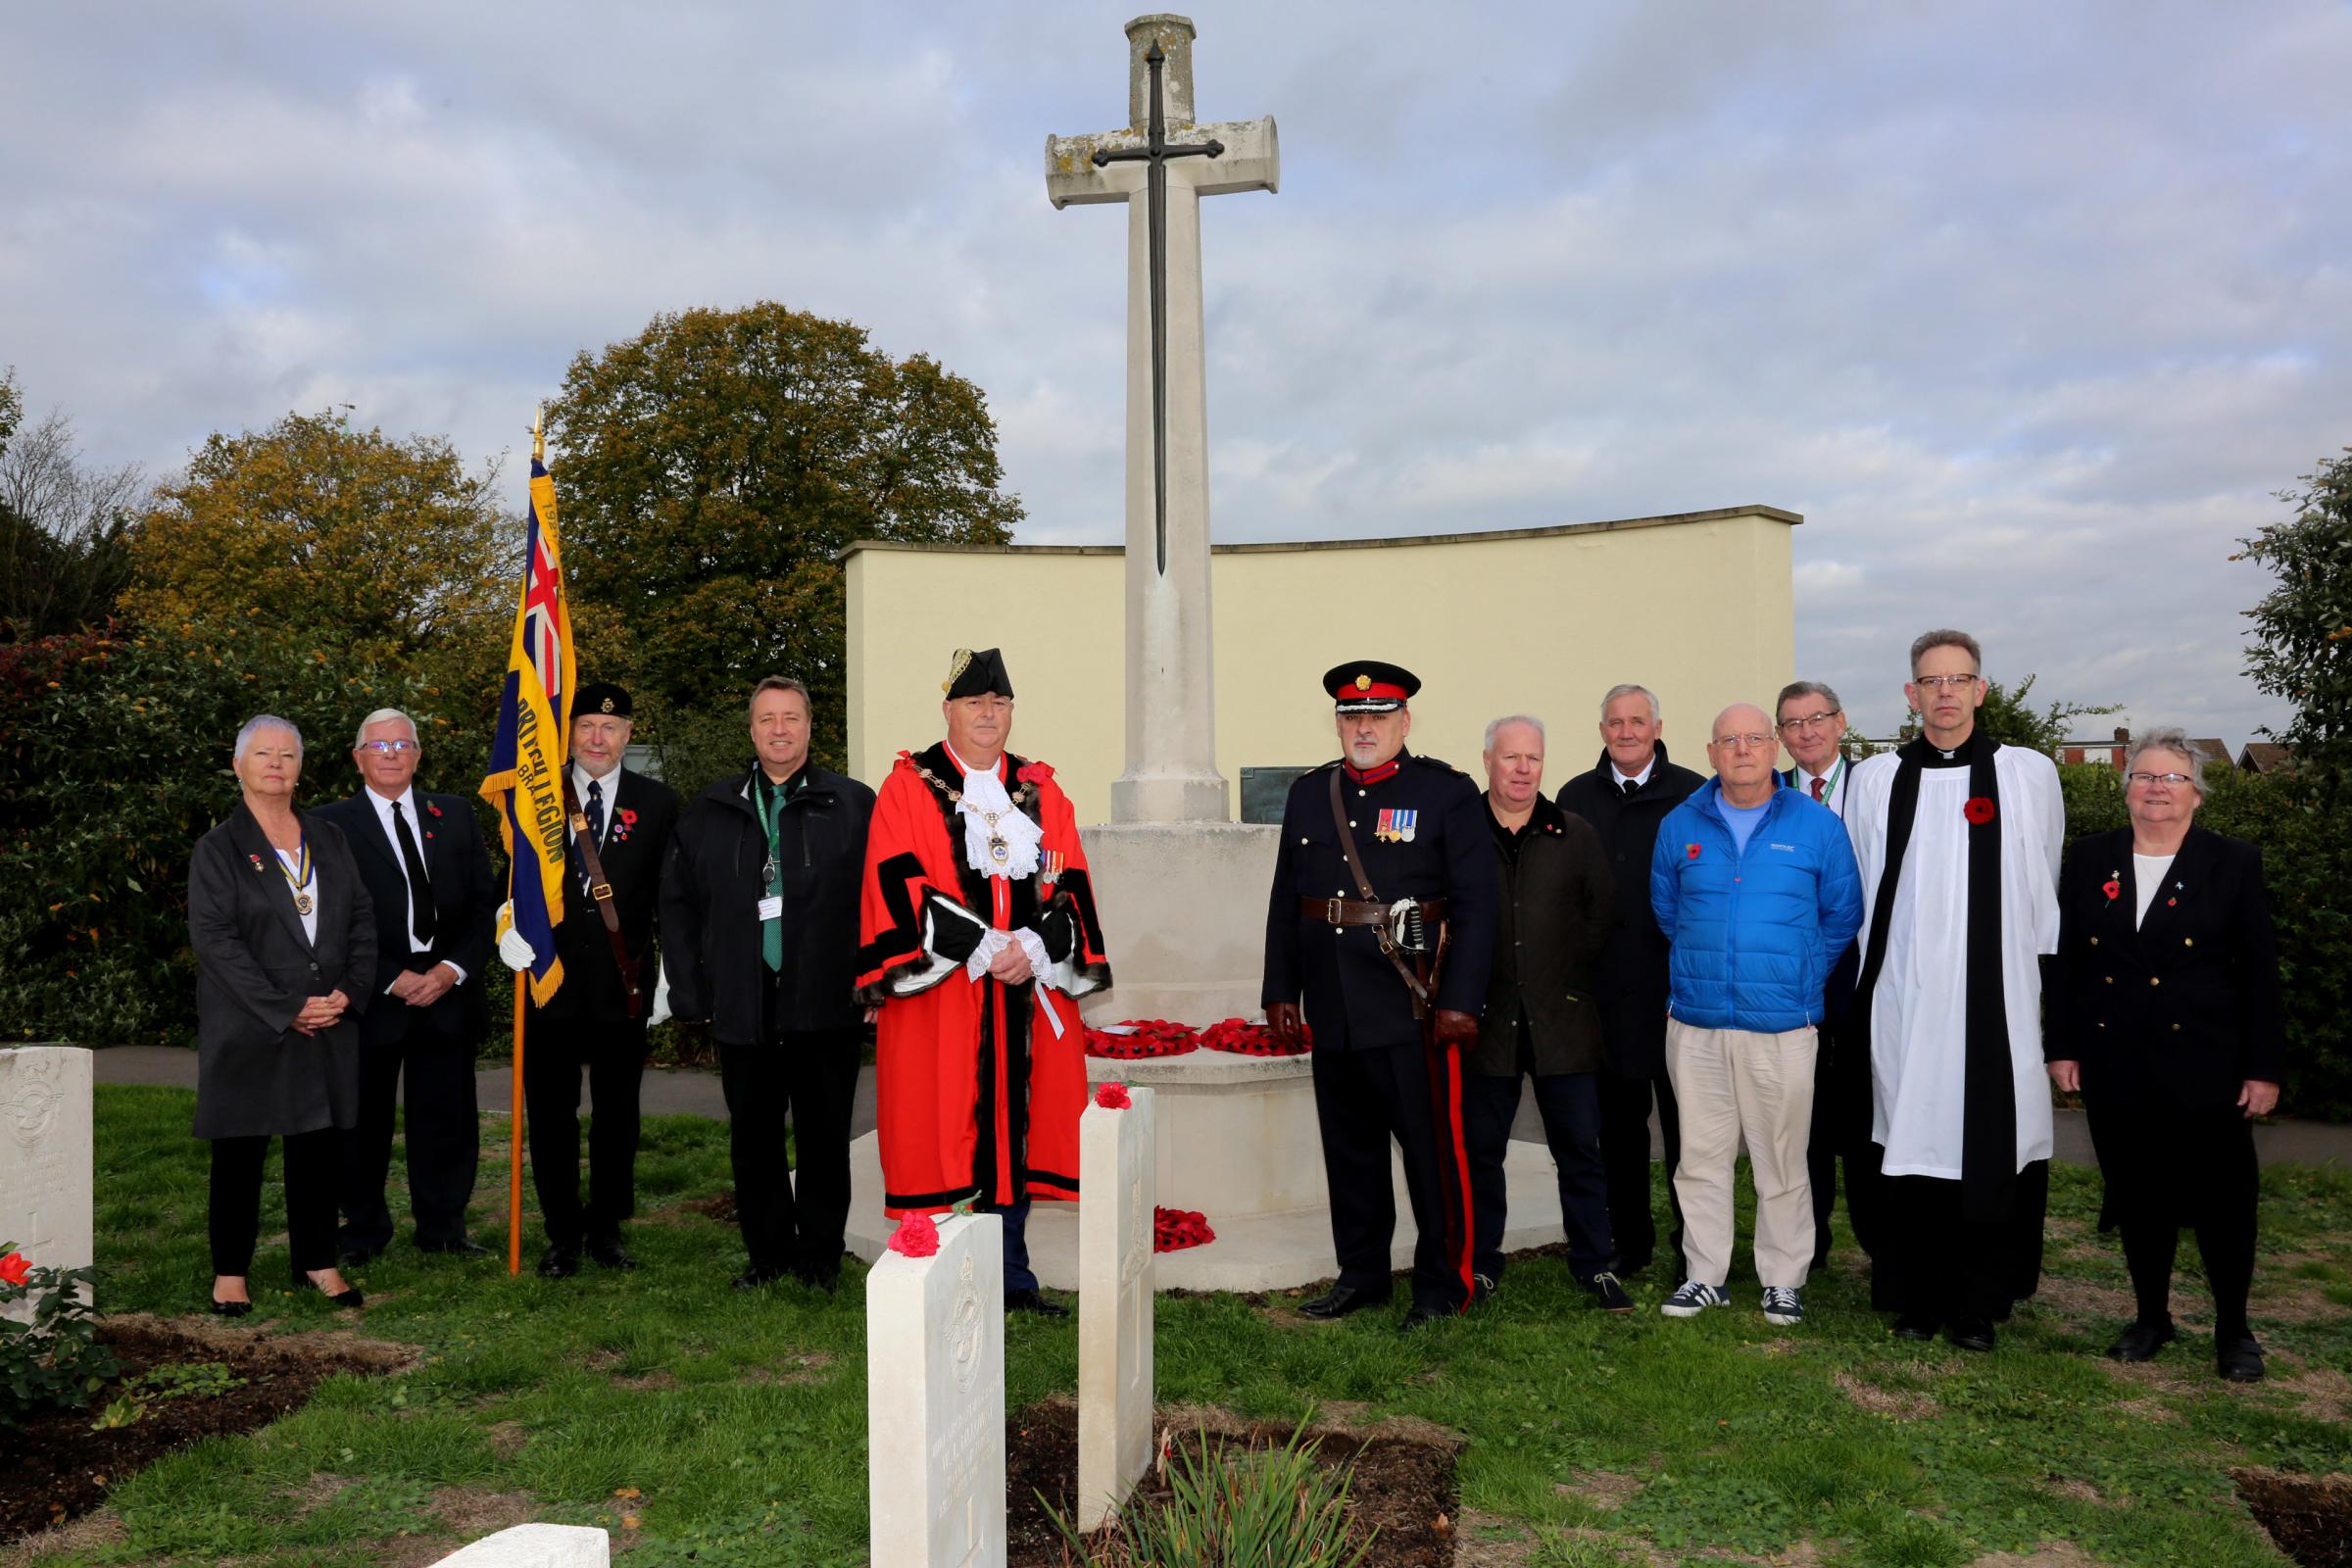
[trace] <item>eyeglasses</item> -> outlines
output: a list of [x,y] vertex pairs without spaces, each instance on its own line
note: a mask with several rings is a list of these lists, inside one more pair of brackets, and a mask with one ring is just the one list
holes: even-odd
[[1734,749],[1760,749],[1773,745],[1773,736],[1752,733],[1718,736],[1714,741],[1716,746]]
[[1841,710],[1834,710],[1824,713],[1781,720],[1778,727],[1783,734],[1803,733],[1818,727],[1825,727],[1834,719],[1841,715]]
[[2127,784],[2146,785],[2158,782],[2175,787],[2193,783],[2192,775],[2179,772],[2167,772],[2159,773],[2135,771],[2126,774]]
[[1977,674],[1956,674],[1952,675],[1915,677],[1913,684],[1931,691],[1950,690],[1957,691],[1977,684],[1982,677]]
[[379,740],[362,742],[357,749],[372,753],[379,756],[393,756],[420,750],[420,743],[415,739]]

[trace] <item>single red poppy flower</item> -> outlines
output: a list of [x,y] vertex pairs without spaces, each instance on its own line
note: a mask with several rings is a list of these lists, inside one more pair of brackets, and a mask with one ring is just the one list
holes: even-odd
[[1098,1087],[1093,1102],[1100,1106],[1111,1109],[1122,1109],[1131,1108],[1132,1101],[1124,1084],[1113,1081],[1103,1083]]
[[428,801],[425,805],[425,808],[429,814],[437,818],[443,815],[442,809],[436,805]]
[[911,1257],[925,1257],[935,1255],[940,1248],[936,1223],[928,1214],[918,1214],[906,1218],[892,1234],[887,1245],[890,1250]]
[[1994,802],[1986,797],[1972,797],[1964,804],[1964,816],[1969,823],[1979,825],[1991,821],[1995,815]]
[[2120,881],[2111,880],[2102,884],[2102,890],[2108,900],[2113,901],[2120,897]]
[[632,808],[623,808],[617,813],[621,824],[628,826],[633,826],[637,820],[637,812]]
[[1701,848],[1697,843],[1689,843],[1687,847],[1687,858],[1693,860],[1700,858]]

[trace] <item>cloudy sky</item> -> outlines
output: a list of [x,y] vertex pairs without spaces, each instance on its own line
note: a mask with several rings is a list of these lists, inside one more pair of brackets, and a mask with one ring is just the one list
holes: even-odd
[[[2341,3],[1407,5],[1365,1],[1196,8],[1201,118],[1279,120],[1284,188],[1204,205],[1214,529],[1223,540],[1361,536],[1548,524],[1762,502],[1793,510],[1799,668],[1836,682],[1873,734],[1898,721],[1902,644],[1922,625],[1952,621],[1982,634],[1991,674],[2240,742],[2283,713],[2240,675],[2242,618],[2268,579],[2230,557],[2235,537],[2286,514],[2272,496],[2352,438],[2352,10]],[[1014,4],[182,4],[19,7],[0,119],[0,348],[34,409],[70,413],[92,459],[173,469],[206,434],[342,404],[388,432],[445,432],[477,459],[520,452],[530,411],[575,352],[634,335],[658,312],[771,299],[863,323],[890,352],[929,351],[988,391],[1028,542],[1113,542],[1119,533],[1124,227],[1108,209],[1052,210],[1043,193],[1043,138],[1124,122],[1124,6]],[[1658,585],[1660,636],[1699,635],[1706,612]]]

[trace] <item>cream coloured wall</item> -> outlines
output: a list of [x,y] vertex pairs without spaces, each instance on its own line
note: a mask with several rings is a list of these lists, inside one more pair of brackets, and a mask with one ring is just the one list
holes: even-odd
[[[1755,507],[1546,528],[1379,541],[1217,546],[1212,559],[1217,753],[1238,814],[1241,767],[1313,764],[1337,756],[1330,701],[1318,684],[1324,669],[1349,659],[1388,659],[1422,676],[1410,746],[1477,774],[1484,723],[1502,712],[1534,712],[1548,725],[1547,789],[1594,761],[1599,694],[1618,681],[1639,681],[1659,693],[1670,753],[1699,771],[1711,716],[1734,701],[1766,706],[1793,673],[1790,512]],[[954,648],[1002,646],[1017,695],[1012,750],[1053,763],[1085,823],[1107,817],[1110,780],[1123,769],[1123,607],[1120,550],[1108,547],[1010,547],[979,550],[861,544],[847,552],[850,764],[859,778],[878,783],[898,752],[941,737],[940,689]]]

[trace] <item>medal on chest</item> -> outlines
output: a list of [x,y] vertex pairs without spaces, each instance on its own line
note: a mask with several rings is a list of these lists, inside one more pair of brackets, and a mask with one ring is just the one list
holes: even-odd
[[1408,843],[1414,841],[1417,825],[1417,808],[1394,808],[1379,809],[1374,837],[1380,842]]

